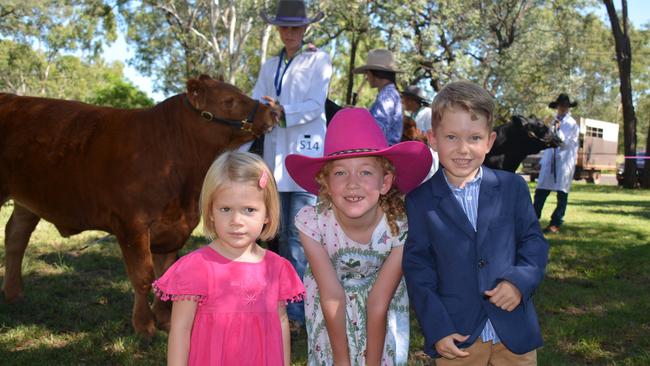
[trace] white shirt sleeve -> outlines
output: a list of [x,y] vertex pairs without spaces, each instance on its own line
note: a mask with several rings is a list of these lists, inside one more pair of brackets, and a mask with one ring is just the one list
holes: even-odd
[[569,151],[577,148],[579,141],[579,127],[575,121],[572,123],[563,123],[558,131],[558,137],[562,138],[563,144],[560,150],[567,150]]
[[315,59],[311,66],[307,68],[290,70],[290,72],[295,73],[300,75],[292,75],[292,82],[307,81],[309,84],[306,95],[302,96],[293,95],[287,103],[283,104],[287,127],[310,122],[315,120],[325,113],[325,102],[332,73],[332,69],[331,62],[327,53],[318,50],[314,55]]

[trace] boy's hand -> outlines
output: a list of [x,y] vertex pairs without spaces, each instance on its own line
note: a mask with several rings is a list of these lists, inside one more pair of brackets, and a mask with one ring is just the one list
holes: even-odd
[[458,357],[463,358],[469,356],[469,352],[460,349],[456,346],[455,341],[460,342],[466,341],[469,337],[469,335],[463,336],[457,333],[455,333],[441,339],[435,344],[435,348],[438,354],[442,356],[447,359],[454,359]]
[[490,297],[489,301],[496,306],[504,310],[509,312],[513,310],[518,306],[521,301],[522,296],[521,293],[516,286],[509,282],[504,280],[497,285],[494,289],[483,292],[486,296]]

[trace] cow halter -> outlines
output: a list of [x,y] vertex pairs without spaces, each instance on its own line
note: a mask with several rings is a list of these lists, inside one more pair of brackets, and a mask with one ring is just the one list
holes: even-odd
[[185,92],[184,97],[185,103],[194,111],[198,113],[200,116],[209,121],[212,121],[222,123],[232,127],[241,129],[244,132],[249,133],[257,138],[261,135],[253,131],[253,123],[254,117],[260,104],[259,100],[255,100],[255,104],[252,110],[247,117],[243,120],[234,120],[218,117],[208,111],[204,110],[200,110],[194,107],[190,101],[186,93]]

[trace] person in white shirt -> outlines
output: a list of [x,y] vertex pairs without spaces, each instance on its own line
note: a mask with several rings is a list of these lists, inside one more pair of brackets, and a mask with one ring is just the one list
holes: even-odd
[[[262,11],[261,16],[269,24],[275,25],[284,46],[277,56],[272,57],[262,65],[257,81],[252,93],[253,98],[260,100],[274,108],[278,119],[277,124],[264,138],[262,153],[264,159],[273,173],[280,193],[281,203],[281,225],[278,241],[278,253],[290,261],[302,279],[307,263],[294,221],[295,216],[302,207],[316,204],[316,196],[307,192],[297,185],[287,172],[284,160],[288,154],[300,154],[312,157],[319,157],[323,155],[323,142],[326,129],[325,102],[332,73],[331,61],[328,54],[302,41],[309,24],[321,21],[324,15],[321,11],[313,17],[308,17],[304,1],[288,0],[280,0],[274,17]],[[304,313],[303,302],[288,304],[287,311],[293,329],[304,324]],[[248,150],[250,144],[241,147]]]
[[561,147],[544,149],[540,163],[541,167],[538,181],[534,196],[534,207],[538,218],[540,218],[545,201],[551,191],[557,191],[557,205],[552,214],[550,224],[544,229],[544,233],[556,233],[560,231],[568,202],[568,195],[573,178],[577,159],[577,153],[579,145],[579,127],[570,114],[570,108],[577,106],[577,102],[571,102],[568,94],[560,94],[557,99],[549,104],[549,108],[557,109],[557,114],[552,124],[558,136],[562,139],[563,143]]
[[401,92],[404,110],[410,113],[410,117],[416,122],[416,126],[424,135],[431,127],[431,108],[429,107],[429,103],[423,90],[415,85],[410,85]]
[[[425,94],[422,89],[414,85],[410,85],[401,92],[404,110],[411,113],[410,118],[414,120],[417,128],[423,136],[426,142],[426,136],[431,128],[431,118],[432,112]],[[431,146],[430,149],[432,156],[432,165],[429,173],[424,180],[425,181],[435,174],[439,166],[439,159],[438,154]]]

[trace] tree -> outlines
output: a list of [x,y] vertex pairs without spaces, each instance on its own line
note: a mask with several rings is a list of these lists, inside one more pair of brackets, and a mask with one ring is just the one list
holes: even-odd
[[[7,40],[0,40],[0,91],[13,93],[19,95],[27,95],[86,101],[93,96],[95,90],[105,88],[108,83],[122,79],[122,65],[118,63],[107,65],[100,59],[85,61],[76,56],[68,55],[52,55],[48,61],[47,53],[37,50],[33,50],[31,46]],[[46,74],[46,79],[42,76]]]
[[106,86],[102,87],[95,91],[93,96],[89,98],[86,102],[97,105],[128,109],[149,107],[155,104],[153,100],[147,96],[147,94],[140,90],[131,83],[120,79],[111,79]]
[[322,47],[328,44],[333,44],[334,54],[342,56],[333,60],[334,67],[346,71],[333,76],[330,89],[338,92],[345,91],[343,99],[344,103],[349,105],[357,103],[359,87],[354,91],[355,74],[351,72],[356,66],[361,51],[367,51],[369,47],[363,48],[363,43],[367,41],[372,31],[370,17],[371,11],[371,2],[367,0],[334,0],[327,3],[323,9],[327,15],[324,21],[317,26],[316,45]]
[[[59,87],[59,83],[50,83],[55,67],[58,62],[60,72],[66,61],[64,54],[79,51],[87,55],[89,59],[96,60],[104,43],[113,41],[116,37],[115,20],[111,7],[99,1],[75,0],[52,0],[48,1],[28,0],[5,0],[0,7],[0,34],[6,42],[14,42],[9,46],[13,49],[4,55],[11,54],[10,61],[14,63],[20,63],[25,69],[10,70],[11,75],[5,78],[6,87],[15,92],[43,96],[54,96],[60,92],[47,89]],[[10,81],[11,77],[17,77]]]
[[[637,133],[638,139],[642,144],[645,140],[645,148],[646,156],[650,151],[650,75],[647,71],[650,67],[650,23],[646,25],[644,30],[632,33],[632,45],[634,56],[632,64],[633,86],[636,96],[635,112],[637,117]],[[645,162],[643,176],[644,178],[641,183],[642,188],[650,188],[650,163],[647,158]]]
[[[246,52],[246,44],[250,41],[259,41],[252,34],[263,26],[258,10],[265,6],[267,0],[237,0],[219,1],[199,0],[195,1],[149,0],[144,2],[141,6],[130,6],[126,3],[121,5],[121,12],[127,21],[129,42],[136,47],[136,58],[133,62],[134,66],[145,75],[158,75],[158,88],[168,92],[176,92],[182,90],[187,79],[201,73],[224,76],[226,81],[236,84],[237,76],[249,72],[252,64],[252,53]],[[263,35],[259,42],[264,42]]]
[[[632,55],[628,27],[627,4],[627,0],[622,0],[622,14],[620,20],[612,0],[603,0],[607,10],[611,25],[616,47],[616,56],[619,72],[621,100],[623,108],[624,130],[624,151],[626,156],[636,156],[636,118],[632,95],[631,72]],[[636,163],[634,159],[626,159],[623,186],[627,188],[633,188],[636,183]]]

